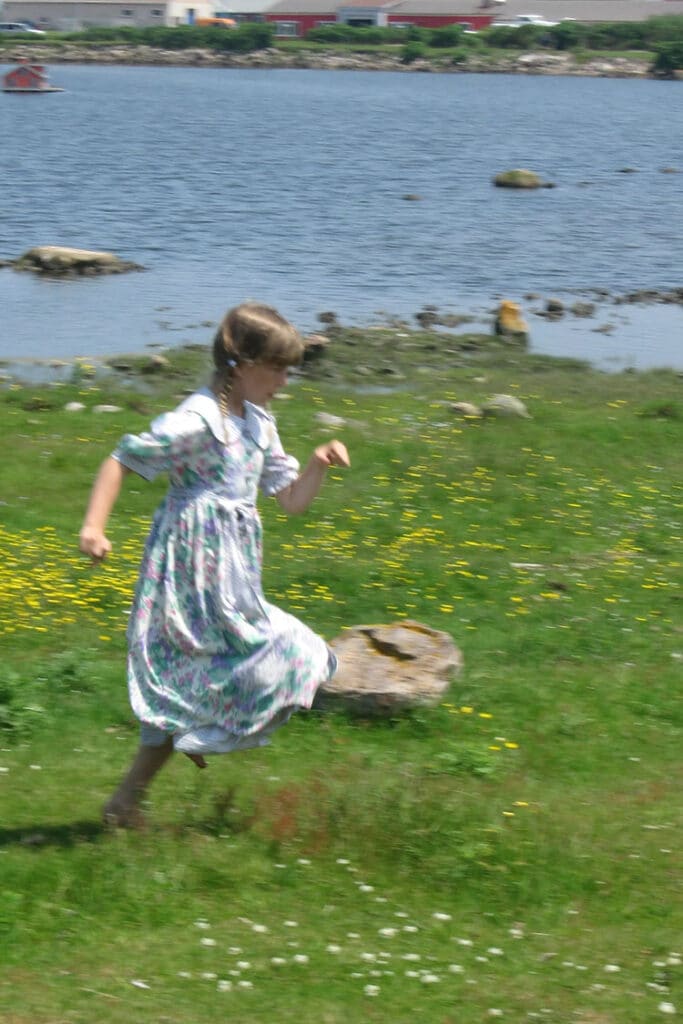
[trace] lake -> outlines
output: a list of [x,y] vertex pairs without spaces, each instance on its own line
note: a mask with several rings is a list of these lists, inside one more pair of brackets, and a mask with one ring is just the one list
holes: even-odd
[[[304,331],[315,329],[319,311],[334,310],[344,323],[377,323],[387,316],[413,317],[426,303],[448,312],[470,313],[487,330],[496,300],[502,296],[521,303],[535,350],[590,359],[601,368],[683,366],[683,307],[679,305],[617,305],[604,297],[590,320],[569,316],[552,324],[536,314],[547,297],[592,299],[595,288],[614,296],[638,289],[669,289],[683,284],[683,106],[680,82],[529,76],[90,66],[54,66],[50,78],[66,91],[45,96],[0,94],[0,258],[14,258],[35,244],[59,244],[110,251],[147,267],[144,273],[58,282],[0,269],[0,356],[6,359],[91,357],[208,340],[224,309],[250,296],[274,304]],[[521,193],[491,186],[494,174],[513,167],[529,167],[556,187]]]

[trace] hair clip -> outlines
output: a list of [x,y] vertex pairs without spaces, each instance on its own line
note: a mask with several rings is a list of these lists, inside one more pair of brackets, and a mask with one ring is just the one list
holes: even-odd
[[226,360],[226,365],[231,369],[236,367],[237,363],[235,359],[231,358],[230,358]]

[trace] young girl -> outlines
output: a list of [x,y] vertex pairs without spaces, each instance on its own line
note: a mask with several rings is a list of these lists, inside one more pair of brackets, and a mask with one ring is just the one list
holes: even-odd
[[323,640],[295,618],[266,601],[261,586],[261,525],[256,506],[257,489],[277,500],[286,513],[303,513],[314,499],[330,466],[350,466],[346,447],[336,439],[316,448],[304,470],[282,448],[274,420],[265,407],[287,380],[287,369],[302,359],[303,344],[296,330],[271,307],[246,302],[226,314],[213,340],[214,373],[211,387],[197,391],[175,410],[157,417],[148,433],[125,436],[99,469],[80,535],[80,550],[100,562],[111,550],[105,527],[127,473],[131,470],[148,480],[166,470],[171,486],[156,513],[145,548],[128,629],[128,683],[132,707],[141,724],[141,742],[130,769],[104,808],[105,820],[119,826],[135,824],[141,819],[139,805],[147,787],[174,749],[186,754],[200,767],[206,767],[204,755],[263,745],[297,708],[310,708],[318,686],[332,676],[337,663]]

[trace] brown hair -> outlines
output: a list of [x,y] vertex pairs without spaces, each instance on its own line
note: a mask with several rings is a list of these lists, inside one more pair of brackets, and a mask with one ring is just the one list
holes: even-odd
[[213,358],[214,366],[213,389],[218,396],[223,408],[232,385],[233,370],[239,363],[266,363],[285,367],[299,364],[303,358],[304,344],[297,330],[272,307],[254,302],[245,302],[228,311],[219,325],[213,340]]

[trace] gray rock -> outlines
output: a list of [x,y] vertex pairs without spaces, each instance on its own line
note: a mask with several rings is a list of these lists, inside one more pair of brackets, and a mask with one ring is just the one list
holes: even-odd
[[13,262],[14,269],[31,271],[51,276],[72,276],[121,273],[126,271],[142,269],[139,265],[125,261],[110,253],[59,246],[46,245],[34,247]]
[[534,172],[530,170],[521,168],[516,168],[497,174],[493,180],[493,184],[498,187],[516,189],[535,189],[545,187],[545,184],[539,176]]
[[505,394],[496,394],[482,406],[482,410],[485,416],[512,417],[531,418],[529,413],[524,403],[517,397]]
[[475,404],[468,402],[463,401],[452,403],[450,406],[451,411],[455,412],[465,417],[481,417],[483,413],[482,409]]
[[383,625],[358,625],[350,628],[329,644],[339,660],[339,669],[334,678],[320,688],[316,700],[316,707],[342,708],[361,715],[381,715],[388,716],[423,706],[432,706],[442,700],[454,676],[463,668],[462,654],[448,634],[411,620]]
[[347,421],[341,417],[324,411],[320,411],[315,414],[314,418],[317,423],[325,427],[332,428],[340,428],[347,425]]

